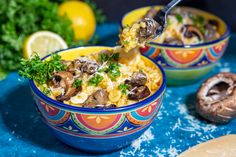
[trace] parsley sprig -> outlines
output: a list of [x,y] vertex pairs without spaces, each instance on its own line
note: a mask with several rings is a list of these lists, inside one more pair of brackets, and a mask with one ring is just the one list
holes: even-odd
[[118,77],[122,74],[121,73],[119,69],[120,65],[119,64],[115,62],[111,62],[108,67],[107,72],[108,75],[112,81],[115,81],[117,77]]
[[101,74],[96,74],[91,78],[89,79],[88,84],[88,85],[93,86],[98,86],[99,83],[103,80],[103,76],[99,75]]
[[75,79],[72,85],[74,86],[72,87],[78,88],[82,86],[82,80],[78,79]]
[[25,78],[28,78],[35,81],[36,82],[41,85],[47,83],[52,77],[53,72],[55,72],[62,71],[66,69],[66,67],[61,61],[61,56],[60,56],[57,54],[53,53],[51,56],[51,59],[49,60],[42,61],[38,55],[36,53],[32,58],[28,59],[21,59],[21,63],[20,61],[21,67],[19,71],[19,75]]
[[203,16],[199,15],[195,16],[192,16],[190,17],[192,20],[194,24],[195,25],[196,25],[203,34],[206,32],[206,29],[204,28],[205,20]]
[[114,61],[118,61],[119,57],[119,53],[112,53],[111,55],[105,54],[107,53],[103,53],[99,55],[98,60],[101,62],[107,62]]
[[121,89],[122,94],[126,94],[125,95],[127,94],[128,86],[129,85],[124,84],[120,84],[118,87],[120,91]]
[[178,22],[181,23],[183,22],[183,18],[181,14],[176,14],[175,16]]

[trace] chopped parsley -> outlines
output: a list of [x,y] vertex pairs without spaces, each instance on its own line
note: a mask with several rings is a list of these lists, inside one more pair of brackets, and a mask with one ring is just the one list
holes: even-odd
[[125,95],[127,94],[128,85],[125,84],[121,84],[117,87],[121,90],[122,94],[126,94]]
[[46,83],[51,79],[54,72],[62,71],[66,69],[66,65],[63,64],[61,58],[62,57],[55,53],[53,53],[50,60],[46,60],[42,61],[38,55],[36,53],[33,57],[29,59],[22,59],[20,63],[21,64],[21,68],[19,71],[19,75],[25,78],[28,78],[35,81],[37,83],[41,85]]
[[52,91],[48,88],[44,87],[42,88],[42,92],[46,95],[50,94],[51,92]]
[[130,44],[129,43],[129,41],[125,40],[124,43],[126,45]]
[[113,81],[117,80],[115,79],[121,75],[121,73],[119,69],[119,64],[115,62],[111,62],[108,67],[107,69],[107,73],[111,80]]
[[205,20],[203,16],[198,15],[196,16],[191,16],[191,20],[192,19],[194,24],[199,25],[203,25],[205,22]]
[[181,14],[176,14],[175,16],[178,22],[181,23],[183,22],[183,18]]
[[206,33],[206,29],[204,28],[205,20],[203,16],[198,15],[196,16],[192,16],[190,17],[193,22],[193,24],[197,26],[202,33],[205,34]]
[[103,76],[102,76],[98,74],[97,74],[94,76],[90,79],[89,78],[88,85],[93,86],[98,86],[99,83],[103,80]]
[[119,53],[112,53],[111,55],[105,54],[107,53],[103,53],[99,55],[98,60],[101,62],[114,61],[118,61],[119,57]]
[[78,88],[82,86],[82,81],[83,80],[77,79],[73,82],[72,86],[73,84],[73,87]]

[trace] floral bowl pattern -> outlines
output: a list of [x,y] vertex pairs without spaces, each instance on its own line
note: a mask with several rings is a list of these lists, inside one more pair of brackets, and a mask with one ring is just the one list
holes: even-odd
[[[36,86],[33,81],[30,81],[30,85],[32,93],[38,113],[49,128],[58,139],[71,146],[82,150],[94,153],[99,153],[110,152],[124,147],[128,145],[142,134],[151,124],[158,112],[160,108],[166,86],[165,74],[160,66],[156,64],[156,66],[160,69],[163,79],[160,88],[152,95],[144,100],[134,104],[122,107],[103,110],[104,109],[93,109],[71,106],[56,101],[43,94]],[[69,60],[74,58],[80,54],[87,54],[108,48],[106,47],[82,47],[80,48],[74,48],[58,52],[63,58]],[[149,59],[150,62],[153,62]]]
[[[193,45],[188,45],[178,46],[165,44],[161,44],[154,41],[150,43],[144,48],[140,49],[142,53],[152,59],[163,67],[166,73],[167,79],[167,85],[183,85],[192,83],[201,78],[213,69],[216,64],[224,53],[228,45],[230,35],[230,31],[228,27],[224,21],[217,17],[207,12],[193,8],[187,7],[178,7],[180,8],[184,8],[203,16],[208,19],[216,19],[219,23],[220,33],[223,34],[220,38],[211,42]],[[150,7],[145,7],[143,8],[139,8],[125,14],[121,22],[121,27],[131,24],[140,19],[146,12]],[[161,8],[161,6],[156,6],[157,9]]]

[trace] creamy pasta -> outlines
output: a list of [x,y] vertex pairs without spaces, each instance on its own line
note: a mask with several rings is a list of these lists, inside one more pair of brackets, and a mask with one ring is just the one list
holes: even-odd
[[127,53],[122,51],[116,52],[114,50],[106,50],[86,56],[78,58],[72,61],[61,61],[67,67],[65,71],[56,72],[52,75],[52,79],[46,84],[43,85],[44,90],[46,88],[50,91],[47,95],[53,99],[63,102],[69,105],[92,108],[107,108],[125,106],[143,100],[158,90],[162,82],[161,75],[159,69],[152,63],[140,55],[140,53],[136,50]]

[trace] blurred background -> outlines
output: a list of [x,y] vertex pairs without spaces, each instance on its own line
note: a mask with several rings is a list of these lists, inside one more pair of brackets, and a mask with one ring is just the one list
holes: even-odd
[[[49,53],[72,46],[99,45],[115,45],[116,41],[118,41],[119,25],[118,25],[124,14],[134,9],[146,6],[155,5],[165,5],[172,0],[0,0],[0,80],[4,79],[7,75],[10,72],[18,70],[20,66],[20,59],[23,57],[27,59],[35,52],[36,52],[42,57]],[[236,4],[236,0],[183,0],[180,5],[194,7],[208,11],[220,17],[229,24],[233,32],[236,32],[236,12],[235,8]],[[51,39],[52,33],[56,33],[60,37],[53,37],[57,39]],[[42,36],[44,40],[36,40],[35,35],[40,39]],[[45,34],[42,30],[50,31]],[[45,43],[44,41],[48,41],[50,38],[50,42]],[[59,40],[64,42],[59,42]]]
[[[116,22],[120,21],[120,20],[125,13],[133,9],[138,8],[143,6],[154,5],[164,5],[171,1],[169,0],[95,0],[99,8],[102,8],[109,21]],[[234,32],[236,31],[236,26],[235,28],[236,22],[236,11],[235,9],[236,5],[236,1],[234,0],[183,0],[180,5],[196,7],[197,8],[209,11],[225,20],[231,27]]]

